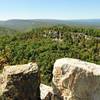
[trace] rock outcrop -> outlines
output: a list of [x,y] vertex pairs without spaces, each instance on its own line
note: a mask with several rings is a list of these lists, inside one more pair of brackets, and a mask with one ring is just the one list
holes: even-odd
[[9,66],[4,67],[3,72],[4,73],[0,74],[0,100],[100,100],[100,65],[95,65],[97,64],[90,63],[75,59],[69,58],[67,58],[57,59],[54,65],[53,73],[53,77],[52,84],[53,82],[53,87],[48,86],[43,84],[40,84],[40,75],[38,67],[36,63],[31,63],[23,65]]
[[54,92],[59,98],[62,97],[64,98],[61,100],[100,100],[100,65],[98,65],[91,63],[86,62],[75,59],[67,58],[64,58],[56,60],[55,64],[54,65],[53,74],[53,78]]
[[0,76],[0,100],[40,100],[40,88],[39,90],[40,82],[40,78],[39,71],[38,67],[36,63],[28,63],[30,64],[20,65],[12,66],[8,66],[4,67],[3,72]]

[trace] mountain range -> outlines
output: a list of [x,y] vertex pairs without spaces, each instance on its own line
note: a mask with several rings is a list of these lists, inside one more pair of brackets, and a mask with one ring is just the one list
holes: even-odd
[[100,19],[85,19],[81,20],[83,19],[77,20],[62,20],[48,19],[31,19],[27,20],[19,19],[11,19],[13,20],[1,21],[0,22],[0,27],[7,27],[8,28],[17,30],[22,31],[27,31],[33,28],[47,26],[56,25],[60,24],[58,25],[67,25],[80,26],[84,26],[93,27],[100,28]]

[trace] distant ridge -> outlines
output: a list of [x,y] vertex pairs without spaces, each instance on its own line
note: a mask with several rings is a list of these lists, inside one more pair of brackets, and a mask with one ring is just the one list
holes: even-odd
[[83,26],[91,26],[95,27],[100,28],[100,19],[84,19],[70,20],[63,20],[49,19],[26,19],[28,20],[24,19],[13,19],[5,21],[0,21],[0,25],[1,27],[5,27],[18,30],[21,31],[26,30],[24,31],[29,30],[33,28],[38,27],[48,26],[60,24],[69,25],[73,25],[78,26],[76,25]]

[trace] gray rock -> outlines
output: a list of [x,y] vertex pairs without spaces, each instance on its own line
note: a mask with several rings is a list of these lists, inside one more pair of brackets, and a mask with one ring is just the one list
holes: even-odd
[[56,95],[57,94],[58,97],[63,97],[63,100],[100,100],[100,65],[95,65],[97,64],[90,63],[75,59],[69,58],[64,58],[56,60],[55,65],[54,63],[53,76],[54,91]]
[[28,63],[30,64],[20,65],[12,66],[8,66],[4,67],[3,73],[1,74],[0,79],[0,100],[40,100],[40,88],[39,90],[40,82],[40,77],[38,67],[36,63]]

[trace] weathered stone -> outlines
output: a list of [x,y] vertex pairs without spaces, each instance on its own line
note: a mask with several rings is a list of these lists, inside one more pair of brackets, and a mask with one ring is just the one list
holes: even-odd
[[53,88],[49,86],[42,84],[40,84],[40,92],[41,100],[51,100],[53,95]]
[[67,58],[61,58],[63,59],[59,59],[55,62],[53,72],[53,82],[55,95],[56,93],[58,97],[63,97],[63,100],[100,100],[100,65],[98,65],[91,63],[86,62],[75,59]]
[[0,100],[40,100],[40,91],[39,87],[40,83],[40,79],[38,67],[36,63],[28,63],[30,64],[20,65],[12,66],[8,66],[4,67],[3,73],[1,74],[0,79]]

